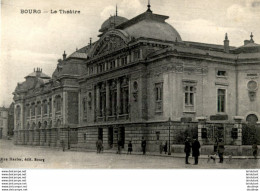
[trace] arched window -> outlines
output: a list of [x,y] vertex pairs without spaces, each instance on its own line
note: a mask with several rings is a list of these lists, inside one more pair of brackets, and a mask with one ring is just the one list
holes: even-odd
[[45,101],[44,99],[43,106],[43,114],[46,115],[48,111],[48,105],[46,104],[48,104],[46,99]]
[[246,119],[246,121],[250,124],[256,124],[258,120],[258,117],[254,114],[249,114]]
[[61,110],[61,96],[56,96],[55,101],[56,112],[60,112]]
[[47,126],[47,121],[44,121],[43,129],[44,127],[46,130]]
[[16,117],[18,118],[15,118],[19,121],[21,117],[21,107],[18,105],[16,109]]
[[35,116],[35,103],[32,103],[31,106],[31,115],[34,116]]
[[37,104],[37,115],[41,115],[41,103],[39,101]]
[[38,127],[40,130],[41,126],[41,122],[38,122]]

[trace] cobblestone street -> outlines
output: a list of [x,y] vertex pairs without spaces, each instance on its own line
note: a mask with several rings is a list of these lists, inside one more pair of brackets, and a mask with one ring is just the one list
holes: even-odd
[[102,154],[98,154],[93,151],[69,151],[67,150],[64,152],[60,149],[25,146],[16,146],[10,141],[0,140],[0,157],[1,161],[0,166],[2,168],[70,168],[111,169],[176,169],[181,168],[186,169],[239,169],[260,168],[259,160],[243,158],[245,159],[233,158],[231,161],[225,160],[223,164],[213,163],[212,159],[208,164],[206,156],[200,156],[199,165],[192,165],[194,159],[190,157],[190,165],[184,165],[184,154],[175,154],[174,152],[172,156],[163,155],[161,156],[152,156],[148,154],[144,156],[139,153],[130,155],[122,154],[120,155],[106,151]]

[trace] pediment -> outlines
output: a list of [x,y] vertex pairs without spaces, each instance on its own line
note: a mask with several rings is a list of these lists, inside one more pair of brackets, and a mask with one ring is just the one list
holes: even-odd
[[109,31],[105,34],[99,39],[98,43],[96,43],[91,55],[90,56],[92,57],[109,53],[122,48],[126,47],[129,41],[128,35],[123,31],[117,30],[112,30],[114,31]]

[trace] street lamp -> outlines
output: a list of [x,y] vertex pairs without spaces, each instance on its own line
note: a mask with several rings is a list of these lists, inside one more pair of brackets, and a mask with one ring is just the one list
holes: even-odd
[[70,126],[68,126],[68,151],[70,148]]
[[171,118],[169,116],[169,144],[168,155],[171,155],[171,151],[170,140],[170,132],[171,122]]

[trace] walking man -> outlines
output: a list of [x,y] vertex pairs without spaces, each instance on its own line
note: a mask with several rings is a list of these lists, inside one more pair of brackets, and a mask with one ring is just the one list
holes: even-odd
[[253,155],[255,159],[257,159],[258,151],[258,147],[256,143],[255,142],[252,146]]
[[144,156],[146,153],[146,139],[145,141],[144,137],[142,137],[141,145],[143,153]]
[[132,149],[132,145],[131,141],[129,141],[128,146],[128,150],[127,154],[130,153],[131,155]]
[[218,150],[219,160],[220,158],[219,163],[223,163],[224,158],[223,158],[225,147],[224,148],[224,143],[222,139],[219,139],[218,148]]
[[117,153],[120,154],[121,154],[122,142],[120,138],[118,141],[118,149]]
[[184,151],[186,154],[185,160],[185,164],[190,164],[188,161],[188,159],[190,155],[191,149],[191,145],[188,137],[187,136],[185,143]]
[[200,146],[200,144],[197,138],[195,138],[193,143],[192,146],[192,154],[194,158],[194,161],[195,159],[194,165],[198,165],[198,158],[200,155],[200,150],[199,152]]
[[99,138],[96,143],[97,151],[97,153],[100,153],[102,149],[102,140]]

